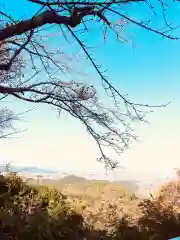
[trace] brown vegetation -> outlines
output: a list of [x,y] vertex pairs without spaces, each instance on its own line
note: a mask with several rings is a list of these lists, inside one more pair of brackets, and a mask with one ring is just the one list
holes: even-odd
[[[165,240],[180,235],[180,217],[178,201],[179,193],[179,181],[169,183],[160,189],[160,194],[153,200],[146,199],[141,200],[134,196],[126,194],[112,198],[108,200],[103,200],[100,192],[99,198],[92,198],[85,196],[65,196],[60,191],[53,187],[39,186],[29,187],[16,173],[9,173],[4,178],[2,177],[0,183],[0,239],[35,239],[39,240],[44,239],[75,239],[80,240],[85,239],[89,240],[93,239],[120,239],[124,240],[133,239],[150,239]],[[109,190],[108,194],[111,194]]]

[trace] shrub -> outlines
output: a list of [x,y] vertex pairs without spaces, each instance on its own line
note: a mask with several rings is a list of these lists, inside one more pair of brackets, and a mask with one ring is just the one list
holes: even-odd
[[78,235],[82,234],[83,226],[83,217],[75,212],[66,202],[66,197],[57,190],[53,188],[47,187],[29,187],[18,175],[13,173],[9,173],[4,179],[1,185],[6,186],[6,192],[4,187],[1,193],[1,198],[5,201],[1,204],[0,221],[0,229],[1,239],[7,239],[10,237],[14,239],[35,239],[39,240],[44,239],[76,239]]
[[[4,240],[13,239],[24,240],[22,239],[47,240],[82,240],[83,238],[87,240],[97,240],[101,239],[110,240],[127,240],[131,239],[144,240],[165,240],[180,235],[180,213],[179,209],[180,181],[178,180],[167,184],[160,189],[159,194],[154,200],[146,199],[140,201],[134,194],[130,195],[125,194],[123,198],[120,193],[119,197],[110,200],[106,199],[102,200],[101,198],[93,200],[86,195],[74,196],[66,196],[55,188],[46,186],[29,186],[18,174],[9,172],[5,177],[1,176],[0,181],[0,239]],[[109,187],[107,192],[110,193]]]

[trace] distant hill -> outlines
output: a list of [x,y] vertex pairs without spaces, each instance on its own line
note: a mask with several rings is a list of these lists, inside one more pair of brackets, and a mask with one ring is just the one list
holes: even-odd
[[139,186],[137,181],[133,180],[123,180],[119,181],[115,181],[114,183],[118,184],[126,189],[127,189],[131,192],[137,192],[139,190]]
[[[28,183],[33,185],[36,184],[40,184],[45,185],[54,186],[62,190],[65,194],[80,195],[90,195],[94,197],[98,197],[101,194],[107,193],[111,195],[112,193],[116,195],[117,192],[122,192],[135,193],[139,190],[139,186],[137,182],[133,180],[124,180],[116,181],[112,182],[107,180],[87,179],[81,176],[65,173],[61,174],[56,171],[48,169],[40,168],[32,166],[30,167],[19,167],[11,166],[12,171],[20,173],[24,177],[25,177]],[[42,176],[38,179],[37,175]],[[0,166],[2,168],[4,167]]]
[[83,177],[73,175],[69,175],[67,176],[66,176],[59,180],[60,183],[63,184],[69,184],[80,183],[84,183],[88,181],[89,180]]
[[94,179],[90,180],[83,177],[81,177],[73,175],[68,175],[70,176],[66,176],[58,181],[62,184],[78,184],[76,183],[83,184],[93,184],[97,183],[98,184],[102,184],[106,185],[108,184],[121,186],[124,189],[128,189],[126,190],[130,192],[134,192],[138,191],[139,187],[137,182],[133,180],[129,180],[116,181],[112,182],[105,180],[98,180]]
[[30,178],[26,179],[29,184],[36,184],[53,186],[58,188],[66,195],[72,196],[73,197],[78,196],[89,197],[93,199],[107,199],[116,198],[120,196],[123,196],[127,194],[131,195],[131,194],[136,192],[139,188],[138,184],[134,181],[122,181],[112,182],[105,180],[87,179],[83,177],[79,176],[71,175],[69,175],[59,179],[53,179],[41,178],[40,181],[36,179]]
[[[62,178],[59,182],[64,184],[64,179],[69,180],[68,184],[65,184],[63,188],[63,192],[66,194],[73,193],[78,195],[82,194],[86,195],[90,195],[95,198],[101,196],[105,195],[110,197],[110,199],[113,195],[115,197],[119,195],[123,195],[125,192],[130,194],[134,193],[138,190],[139,186],[133,181],[124,181],[112,182],[105,180],[98,180],[94,179],[90,180],[84,178],[80,178],[75,176],[70,176],[70,179],[68,176],[63,179]],[[69,181],[72,180],[72,182]]]
[[[20,172],[35,173],[45,173],[52,174],[56,174],[59,172],[51,169],[41,168],[40,168],[33,166],[29,166],[25,167],[21,166],[14,166],[12,165],[10,166],[12,171],[15,172],[22,173]],[[3,171],[4,169],[4,165],[0,165],[0,171]]]

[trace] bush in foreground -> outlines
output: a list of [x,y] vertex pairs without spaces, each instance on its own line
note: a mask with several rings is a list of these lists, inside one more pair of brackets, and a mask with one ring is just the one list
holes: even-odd
[[[88,199],[77,198],[73,201],[56,189],[51,187],[41,186],[30,186],[15,173],[9,173],[4,177],[0,177],[0,239],[4,240],[12,239],[19,240],[23,239],[46,240],[85,240],[99,240],[97,239],[126,240],[133,239],[142,240],[146,239],[153,240],[165,240],[180,235],[180,210],[179,205],[180,185],[180,181],[172,182],[161,188],[159,195],[154,200],[146,199],[139,201],[137,197],[129,198],[120,196],[120,197],[109,202],[100,200],[99,205],[88,206]],[[94,204],[91,200],[89,201]]]

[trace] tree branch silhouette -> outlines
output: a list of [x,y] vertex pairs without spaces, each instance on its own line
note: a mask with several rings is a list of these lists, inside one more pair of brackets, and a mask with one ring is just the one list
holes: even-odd
[[[178,29],[168,22],[165,13],[165,4],[161,1],[157,1],[163,10],[164,27],[160,29],[150,26],[150,21],[137,21],[123,12],[121,6],[131,4],[146,4],[153,12],[155,7],[149,2],[141,0],[83,1],[54,1],[28,0],[28,2],[36,6],[38,10],[32,16],[27,19],[22,18],[17,20],[4,11],[0,11],[1,20],[0,33],[0,94],[2,98],[6,98],[10,96],[22,101],[34,104],[46,104],[56,108],[60,112],[64,111],[80,121],[95,140],[101,153],[99,161],[103,161],[106,167],[110,166],[111,169],[117,167],[117,161],[109,157],[105,152],[106,148],[110,147],[114,149],[116,153],[121,154],[130,147],[132,141],[138,138],[133,134],[132,122],[137,121],[145,121],[145,114],[151,110],[146,110],[147,108],[162,107],[166,106],[167,104],[152,106],[148,104],[144,104],[133,102],[110,82],[96,62],[88,46],[81,40],[81,36],[90,30],[90,24],[97,24],[104,27],[104,39],[108,30],[112,31],[120,42],[123,38],[122,30],[127,22],[133,24],[147,31],[169,40],[179,40],[179,37],[173,35],[173,30]],[[81,50],[89,61],[101,80],[101,85],[108,99],[107,104],[103,102],[98,90],[95,86],[79,80],[66,80],[66,74],[72,75],[73,71],[67,54],[57,49],[51,50],[50,46],[45,44],[44,35],[48,27],[58,27],[57,33],[59,38],[62,38],[68,41],[68,36],[71,36],[73,43],[78,45]]]

